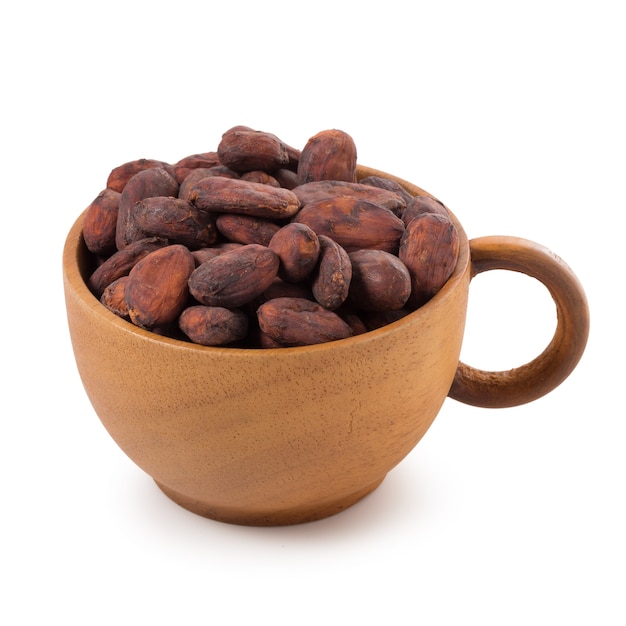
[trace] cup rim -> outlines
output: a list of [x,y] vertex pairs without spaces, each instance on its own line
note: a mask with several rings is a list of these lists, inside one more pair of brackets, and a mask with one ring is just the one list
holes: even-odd
[[[346,338],[313,345],[269,348],[251,348],[220,346],[207,346],[155,333],[137,326],[115,314],[104,306],[88,287],[81,267],[88,253],[82,234],[83,222],[88,209],[81,213],[70,228],[64,244],[62,262],[64,283],[91,311],[123,332],[132,334],[146,341],[181,349],[210,353],[217,355],[240,355],[266,357],[279,351],[281,355],[300,354],[305,352],[331,350],[372,341],[397,331],[411,323],[418,323],[421,318],[427,316],[432,308],[436,307],[454,291],[462,280],[470,262],[470,249],[468,237],[456,215],[446,206],[449,215],[458,231],[460,239],[459,254],[456,266],[450,277],[438,293],[423,305],[400,319],[373,330]],[[433,195],[414,184],[391,174],[370,167],[357,165],[357,179],[373,176],[378,176],[390,179],[400,184],[413,195],[424,195],[437,199]]]

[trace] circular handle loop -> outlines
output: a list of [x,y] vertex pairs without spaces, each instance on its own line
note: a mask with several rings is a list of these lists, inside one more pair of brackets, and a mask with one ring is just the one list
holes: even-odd
[[488,408],[500,408],[516,406],[533,401],[550,392],[565,380],[576,366],[585,349],[589,332],[589,309],[584,291],[576,276],[563,260],[544,247],[531,241],[514,237],[492,236],[479,238],[470,241],[471,259],[471,278],[482,272],[495,269],[501,269],[521,272],[539,280],[546,286],[555,302],[557,311],[557,327],[553,338],[545,350],[537,357],[523,366],[506,371],[485,371],[473,368],[460,362],[448,396],[467,404]]

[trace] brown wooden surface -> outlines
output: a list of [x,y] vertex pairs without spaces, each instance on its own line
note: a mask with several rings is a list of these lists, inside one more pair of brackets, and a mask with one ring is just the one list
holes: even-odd
[[[271,349],[210,348],[156,335],[134,326],[107,310],[87,288],[86,250],[82,236],[82,214],[67,236],[63,259],[63,275],[69,329],[78,371],[94,410],[116,443],[172,500],[195,513],[226,522],[251,525],[277,525],[311,521],[337,513],[371,492],[423,437],[437,415],[447,395],[486,406],[502,406],[527,401],[550,390],[570,372],[583,350],[588,321],[582,289],[563,263],[543,248],[511,237],[474,240],[470,265],[470,245],[461,225],[453,215],[461,240],[459,260],[451,278],[431,301],[402,320],[363,335],[317,346]],[[471,275],[495,267],[525,271],[545,282],[558,303],[559,319],[557,334],[544,355],[527,366],[508,374],[479,372],[459,363]],[[387,174],[360,166],[359,177]],[[415,195],[427,193],[393,176]]]
[[482,272],[497,269],[502,269],[521,272],[539,280],[548,288],[556,305],[557,317],[557,327],[553,338],[544,351],[529,363],[507,371],[493,372],[476,369],[460,362],[449,396],[464,403],[483,407],[500,408],[518,405],[532,401],[548,393],[565,380],[575,367],[584,352],[589,332],[589,309],[584,291],[576,276],[563,260],[541,245],[521,238],[498,236],[491,236],[470,240],[472,277]]

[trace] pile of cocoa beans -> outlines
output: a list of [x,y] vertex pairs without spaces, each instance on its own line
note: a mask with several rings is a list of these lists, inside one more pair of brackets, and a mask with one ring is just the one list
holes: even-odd
[[444,205],[428,195],[413,196],[396,181],[377,175],[357,180],[357,154],[354,140],[344,130],[325,130],[310,138],[301,150],[293,148],[273,134],[237,125],[224,133],[215,151],[190,155],[173,164],[154,159],[138,159],[112,169],[105,188],[87,208],[83,224],[83,238],[93,262],[86,278],[89,288],[105,307],[133,324],[153,332],[203,345],[248,348],[273,348],[319,344],[367,332],[397,320],[423,305],[439,291],[455,268],[459,252],[459,235]]

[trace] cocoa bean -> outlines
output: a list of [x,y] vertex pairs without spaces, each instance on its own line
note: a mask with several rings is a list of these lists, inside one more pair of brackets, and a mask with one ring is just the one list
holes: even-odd
[[167,245],[167,241],[163,239],[155,237],[150,237],[133,242],[121,250],[117,251],[98,266],[88,279],[88,286],[95,295],[100,298],[105,288],[115,280],[128,274],[136,263],[152,251]]
[[149,197],[158,196],[177,196],[179,186],[174,177],[164,169],[160,167],[153,167],[141,171],[131,177],[121,193],[116,230],[116,245],[119,250],[137,239],[142,237],[132,222],[131,213],[132,208],[136,203]]
[[292,217],[300,208],[300,202],[292,191],[282,188],[276,188],[260,183],[214,176],[205,178],[196,182],[187,192],[187,197],[191,203],[200,209],[218,213],[233,213],[273,219],[284,219]]
[[191,294],[198,302],[207,306],[220,306],[228,308],[238,308],[250,302],[263,293],[271,284],[276,277],[279,265],[278,256],[269,248],[256,244],[248,244],[221,254],[199,265],[189,277],[189,287]]
[[412,288],[410,302],[415,307],[422,306],[440,290],[454,271],[458,259],[460,242],[458,232],[449,217],[432,213],[424,213],[410,221],[400,243],[399,258],[409,270]]
[[147,329],[165,326],[175,321],[186,306],[189,299],[188,280],[195,267],[194,259],[188,248],[179,244],[172,244],[154,251],[142,258],[130,271],[125,288],[125,296],[130,319],[134,324]]
[[112,254],[116,249],[116,242],[115,238],[121,193],[107,187],[97,196],[87,208],[83,223],[83,235],[85,243],[89,251],[98,256],[104,256]]
[[190,171],[189,173],[179,186],[178,197],[187,201],[189,201],[189,191],[198,181],[210,176],[220,176],[228,178],[239,178],[239,174],[220,165],[218,166],[207,168],[198,168]]
[[445,206],[437,200],[428,196],[415,196],[407,205],[401,214],[401,218],[406,225],[408,225],[412,219],[424,213],[432,213],[449,217],[449,214]]
[[107,180],[107,187],[115,191],[122,192],[129,180],[136,174],[147,169],[156,168],[160,168],[164,169],[174,177],[174,167],[166,162],[159,160],[141,158],[143,159],[132,160],[114,168],[110,173]]
[[180,186],[183,182],[192,171],[199,168],[209,168],[221,165],[217,152],[206,152],[197,154],[189,155],[181,159],[173,165],[174,176]]
[[404,223],[390,211],[369,201],[347,196],[312,202],[304,206],[291,221],[306,224],[319,235],[325,235],[332,238],[349,252],[357,249],[366,248],[379,249],[393,253],[397,252],[400,238],[405,230]]
[[348,196],[369,201],[380,206],[388,209],[398,216],[406,207],[406,201],[396,192],[360,183],[353,183],[342,181],[315,181],[300,185],[292,189],[303,207],[310,203],[333,198]]
[[349,301],[356,309],[374,311],[398,310],[405,306],[411,293],[411,279],[409,271],[397,256],[380,250],[363,249],[349,253],[352,270],[352,278],[349,290]]
[[216,217],[215,224],[219,233],[232,242],[244,244],[249,244],[254,243],[267,246],[274,235],[280,230],[280,226],[274,222],[268,219],[248,215],[226,214],[221,214]]
[[124,276],[114,281],[105,288],[100,299],[101,303],[108,309],[117,315],[125,319],[129,319],[128,308],[125,297],[125,287],[128,280],[128,276]]
[[192,342],[207,346],[223,346],[243,340],[247,336],[249,322],[248,317],[240,310],[221,307],[211,307],[200,305],[194,305],[183,310],[179,318],[179,326],[182,331]]
[[318,237],[314,231],[303,223],[292,222],[279,229],[273,236],[268,245],[280,258],[279,277],[288,282],[295,283],[302,281],[309,276],[317,264],[320,250],[320,243]]
[[355,144],[351,136],[344,131],[333,129],[319,132],[308,140],[300,154],[297,171],[299,184],[307,183],[312,181],[329,180],[356,182],[356,171],[357,153]]
[[332,239],[324,235],[318,236],[320,246],[319,259],[312,282],[312,292],[315,299],[320,305],[329,310],[335,310],[347,299],[352,275],[352,268],[349,256],[345,249]]
[[363,178],[359,180],[359,183],[390,191],[398,195],[408,204],[413,198],[412,194],[403,187],[400,183],[395,180],[381,176],[372,175]]
[[182,199],[174,197],[155,196],[138,201],[131,209],[130,219],[138,233],[144,237],[153,236],[165,238],[171,243],[181,244],[192,250],[208,246],[216,241],[217,232],[211,216]]
[[281,187],[279,181],[273,176],[263,171],[258,170],[254,170],[241,174],[240,179],[260,183],[266,184],[275,187]]
[[273,175],[279,184],[279,186],[287,189],[292,190],[298,185],[297,173],[289,169],[285,168],[279,168],[273,172]]
[[306,299],[285,297],[272,299],[261,305],[256,312],[261,331],[282,346],[298,346],[318,344],[345,338],[352,336],[352,330],[348,324],[335,313],[326,309],[319,304]]
[[238,172],[245,172],[255,170],[271,171],[289,165],[289,156],[286,144],[273,134],[244,127],[235,127],[224,133],[217,149],[220,162],[224,165]]
[[196,267],[202,263],[218,255],[220,252],[210,247],[205,247],[207,248],[202,248],[191,251],[195,261]]

